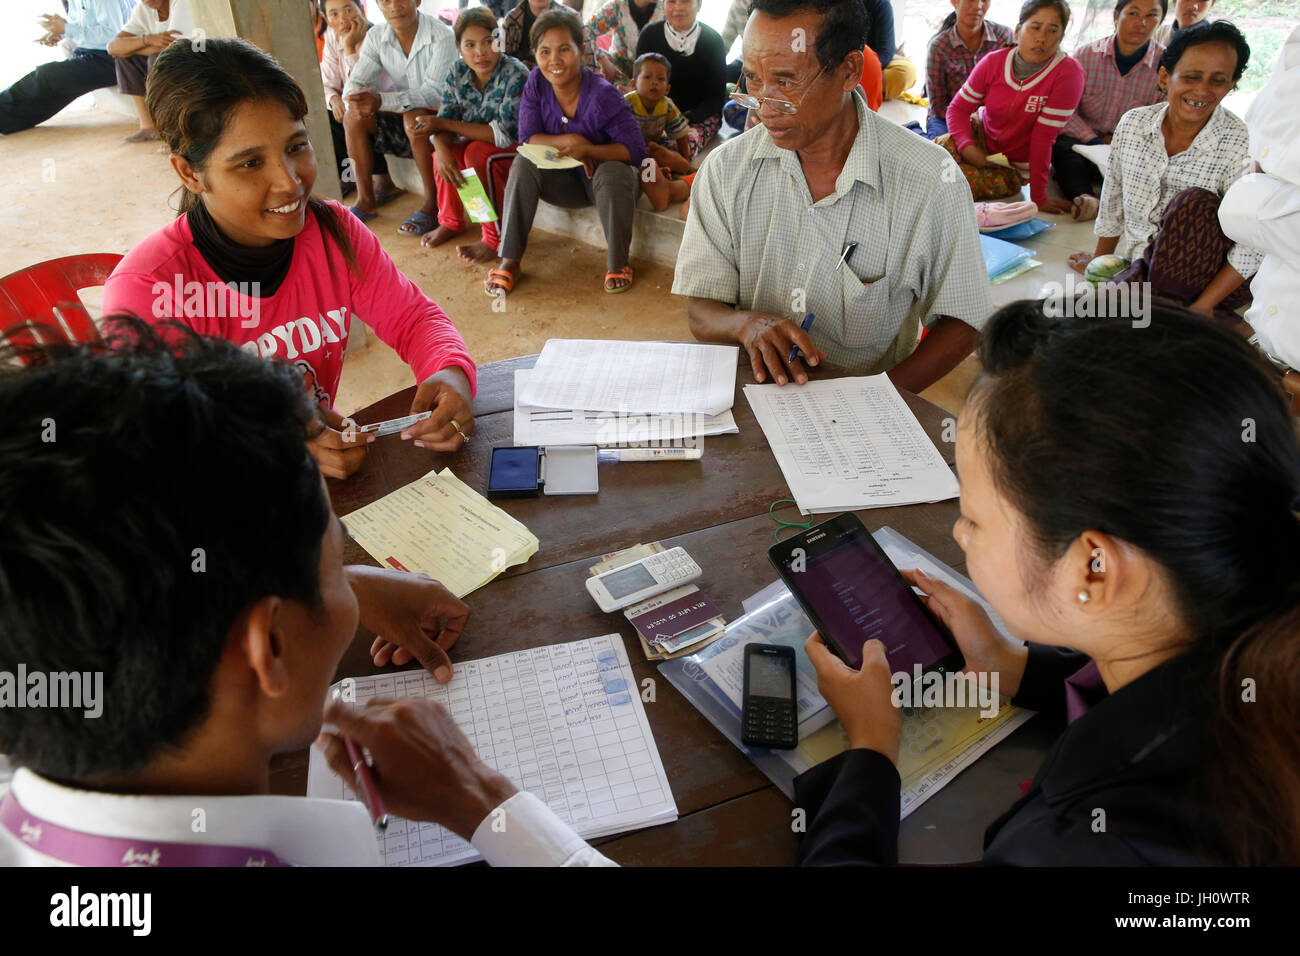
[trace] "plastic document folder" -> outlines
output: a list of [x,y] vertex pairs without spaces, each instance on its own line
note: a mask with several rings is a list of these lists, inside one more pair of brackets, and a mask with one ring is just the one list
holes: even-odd
[[[848,748],[840,724],[817,690],[814,670],[802,647],[814,629],[789,591],[778,580],[745,603],[747,613],[728,625],[726,634],[696,654],[659,664],[659,671],[733,744],[743,751],[792,800],[794,777]],[[1005,737],[1030,718],[1034,712],[1013,706],[1003,697],[994,716],[982,717],[979,707],[904,708],[903,737],[898,768],[901,779],[901,815],[903,819]],[[800,743],[794,751],[778,751],[741,744],[742,673],[744,645],[754,642],[792,646],[796,651],[797,707]],[[972,583],[887,526],[872,535],[899,568],[920,568],[984,604],[995,626],[1005,633],[1005,626],[980,597]]]
[[979,238],[983,254],[988,278],[993,279],[1022,262],[1032,257],[1033,253],[1029,250],[986,234],[981,234]]

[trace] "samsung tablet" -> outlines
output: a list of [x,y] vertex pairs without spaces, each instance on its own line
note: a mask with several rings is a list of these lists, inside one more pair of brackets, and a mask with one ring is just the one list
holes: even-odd
[[925,671],[957,670],[963,666],[963,658],[954,641],[925,608],[914,591],[856,516],[847,512],[769,548],[769,558],[829,648],[855,669],[862,665],[862,644],[876,638],[885,644],[891,674],[902,671],[912,675],[917,664]]

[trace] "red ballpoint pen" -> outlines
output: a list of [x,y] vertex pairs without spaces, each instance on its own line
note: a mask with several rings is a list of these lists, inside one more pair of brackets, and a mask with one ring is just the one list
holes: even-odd
[[[388,815],[382,798],[370,767],[363,755],[359,746],[350,738],[340,733],[353,770],[355,785],[369,812],[376,827],[381,830],[387,829]],[[340,697],[336,689],[334,698]]]

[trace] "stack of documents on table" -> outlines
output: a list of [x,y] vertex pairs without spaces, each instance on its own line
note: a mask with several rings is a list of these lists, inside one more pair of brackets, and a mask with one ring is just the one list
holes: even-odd
[[[445,705],[482,761],[543,801],[580,836],[588,839],[676,820],[677,810],[620,635],[612,634],[578,641],[535,648],[457,664],[452,680],[443,686],[421,669],[346,679],[352,702],[363,704],[372,697],[418,697]],[[440,866],[476,860],[480,854],[465,840],[440,825],[390,818],[388,828],[376,837],[385,866]],[[330,771],[321,752],[313,748],[309,764],[307,794],[312,797],[356,800],[352,787]]]
[[526,562],[538,549],[539,541],[525,526],[456,478],[448,467],[439,472],[433,472],[343,517],[349,534],[379,563],[401,570],[426,574],[437,580],[459,598],[491,581],[508,567]]
[[739,347],[688,343],[553,339],[547,342],[517,400],[522,407],[568,410],[577,409],[625,414],[676,415],[687,414],[720,415],[733,407]]
[[[724,637],[695,654],[659,665],[660,672],[731,742],[741,749],[792,800],[794,777],[848,748],[839,723],[817,689],[815,672],[802,647],[814,629],[789,591],[778,580],[745,603],[747,613],[730,624]],[[898,766],[901,783],[901,815],[903,819],[1005,737],[1030,718],[1034,712],[1013,706],[1002,697],[993,716],[983,716],[979,707],[903,707],[903,737]],[[744,648],[747,643],[781,644],[795,648],[799,745],[795,750],[782,751],[745,747],[741,742],[741,710]],[[991,622],[1004,634],[1005,626],[969,581],[887,526],[873,535],[898,568],[919,568],[979,602],[990,614]]]
[[821,380],[801,386],[747,385],[744,390],[799,508],[806,513],[826,513],[947,500],[960,494],[956,478],[886,374]]
[[729,409],[718,415],[687,413],[665,414],[624,414],[613,411],[605,411],[530,407],[521,403],[520,398],[535,370],[519,369],[515,373],[514,445],[597,445],[603,447],[636,447],[677,445],[700,437],[738,433],[738,428]]

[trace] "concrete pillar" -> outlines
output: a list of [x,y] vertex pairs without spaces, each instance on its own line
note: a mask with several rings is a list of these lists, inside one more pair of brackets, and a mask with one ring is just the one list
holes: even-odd
[[312,0],[189,0],[194,25],[209,38],[242,37],[273,56],[303,89],[308,106],[308,114],[304,119],[317,159],[318,171],[314,194],[340,200],[341,193],[313,32]]

